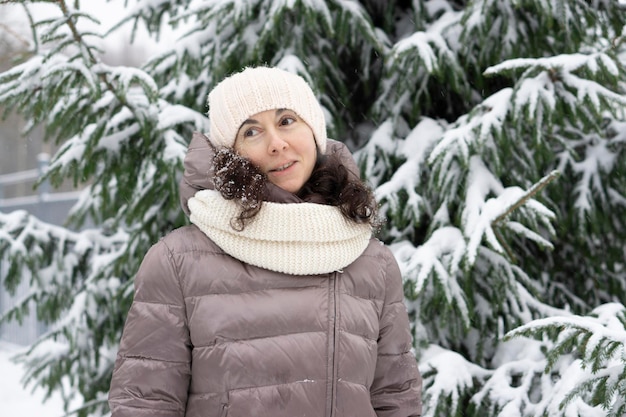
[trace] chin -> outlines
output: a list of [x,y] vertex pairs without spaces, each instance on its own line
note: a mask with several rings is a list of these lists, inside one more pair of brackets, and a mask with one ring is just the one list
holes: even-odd
[[274,184],[276,185],[280,188],[288,192],[295,194],[302,188],[302,186],[298,187],[296,187],[292,185],[284,185]]

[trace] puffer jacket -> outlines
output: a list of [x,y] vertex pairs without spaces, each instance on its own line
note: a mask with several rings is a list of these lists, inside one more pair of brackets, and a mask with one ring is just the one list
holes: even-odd
[[[405,417],[421,415],[421,378],[411,349],[412,345],[399,268],[389,249],[373,238],[359,257],[342,269],[322,274],[290,275],[247,264],[229,255],[194,224],[173,231],[152,247],[145,257],[135,279],[135,296],[127,318],[112,379],[109,401],[113,417],[298,417]],[[185,161],[185,174],[181,184],[182,208],[189,214],[188,201],[198,190],[213,188],[209,166],[213,151],[204,135],[195,134]],[[270,201],[289,203],[302,202],[294,195],[273,186]],[[330,140],[328,152],[338,152],[348,164],[355,164],[344,144]]]

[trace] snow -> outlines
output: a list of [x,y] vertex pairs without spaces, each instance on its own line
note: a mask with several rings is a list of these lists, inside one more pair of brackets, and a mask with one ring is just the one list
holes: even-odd
[[434,371],[435,375],[446,375],[443,378],[435,376],[432,384],[429,388],[430,395],[424,407],[428,410],[435,410],[437,407],[436,402],[445,400],[454,403],[453,409],[456,408],[456,404],[462,395],[461,388],[468,388],[473,386],[476,379],[488,376],[490,372],[468,361],[461,355],[455,352],[444,349],[436,345],[430,345],[422,354],[420,368],[421,374],[427,374]]
[[[99,46],[103,51],[103,57],[107,63],[112,65],[127,64],[131,60],[133,64],[138,64],[165,46],[170,46],[177,40],[179,32],[169,29],[165,26],[158,41],[151,38],[144,26],[139,26],[132,42],[132,22],[128,22],[106,36],[106,39],[90,38],[90,42]],[[96,33],[105,33],[118,23],[121,17],[126,15],[130,9],[125,7],[126,0],[90,0],[80,2],[80,11],[88,13],[97,18],[100,22],[96,22],[80,19],[78,25],[81,30],[90,29]],[[21,25],[16,22],[27,22],[22,5],[8,5],[2,4],[2,20],[8,20],[12,29],[15,33],[16,38],[23,41],[30,38],[30,28],[27,24]],[[58,17],[60,13],[58,5],[41,3],[30,4],[29,9],[33,14],[35,19],[39,19],[45,16]],[[152,2],[156,8],[158,2]]]
[[19,353],[22,347],[5,342],[0,341],[0,373],[3,375],[0,379],[0,405],[2,409],[2,415],[14,417],[59,417],[63,415],[63,402],[59,395],[55,393],[44,403],[45,391],[40,388],[34,389],[31,387],[24,388],[22,381],[22,377],[24,372],[22,366],[13,362],[10,358]]
[[[424,198],[415,191],[422,180],[419,175],[423,166],[445,156],[441,168],[443,180],[455,174],[452,157],[458,157],[470,167],[467,177],[463,229],[450,226],[439,227],[418,249],[406,241],[392,245],[404,276],[413,275],[418,292],[427,286],[429,275],[434,273],[449,304],[453,299],[465,323],[469,324],[471,318],[463,290],[455,278],[465,255],[471,266],[486,241],[499,253],[505,252],[492,230],[495,220],[530,192],[517,187],[506,187],[491,173],[483,160],[473,154],[472,148],[486,145],[493,132],[500,132],[509,112],[527,107],[529,115],[542,115],[541,108],[554,109],[557,98],[553,82],[545,72],[533,78],[528,77],[515,89],[505,88],[485,99],[481,107],[483,111],[461,119],[449,130],[433,119],[424,119],[402,140],[391,119],[380,124],[362,154],[374,155],[377,150],[402,156],[406,161],[394,174],[376,189],[377,196],[390,198],[400,190],[407,190],[409,207],[420,207]],[[603,66],[614,76],[619,71],[610,58],[603,54],[587,55],[573,54],[539,59],[513,59],[486,69],[487,74],[522,72],[534,67],[561,69],[562,82],[577,92],[571,98],[588,99],[598,108],[603,95],[623,103],[625,99],[603,87],[572,74],[573,70],[586,69],[595,73]],[[23,388],[23,368],[9,360],[21,347],[0,342],[0,406],[4,416],[49,417],[62,415],[62,399],[56,394],[43,404],[45,393],[42,389]],[[507,380],[510,370],[520,374],[526,369],[524,384],[532,385],[534,375],[542,373],[544,368],[538,343],[516,340],[501,345],[494,363],[501,362],[502,369],[495,370],[489,386],[499,398],[511,398],[511,402],[500,415],[512,415],[521,408]],[[472,386],[474,377],[488,378],[491,372],[474,365],[458,354],[432,345],[422,356],[423,370],[439,370],[443,376],[453,375],[454,379],[437,378],[429,388],[432,404],[438,397],[435,393],[450,393],[453,402],[458,401],[460,393],[456,388]],[[579,197],[574,207],[588,212],[595,189],[601,189],[599,172],[611,171],[618,155],[611,153],[610,143],[601,142],[595,145],[588,145],[585,159],[581,162],[567,161],[582,179],[576,187]],[[553,324],[574,324],[595,335],[589,339],[589,346],[599,346],[604,338],[626,345],[626,337],[613,311],[622,307],[616,304],[599,311],[601,319],[570,317],[551,317],[528,324],[525,328],[536,328]],[[433,71],[437,67],[436,51],[445,51],[443,37],[431,29],[428,33],[419,32],[398,42],[395,49],[397,55],[414,50],[421,55],[427,69]],[[115,59],[109,59],[99,68],[116,76],[129,89],[136,79],[156,96],[158,88],[142,71],[128,66],[116,66]],[[186,120],[194,120],[197,125],[202,116],[179,106],[159,103],[158,129],[166,130]],[[80,161],[91,127],[87,127],[81,136],[71,139],[67,152],[57,159],[54,166],[64,166],[73,161]],[[106,29],[119,16],[122,0],[113,0],[102,9],[102,1],[84,1],[87,11],[93,4]],[[168,161],[182,160],[186,150],[184,141],[172,130],[166,132],[164,159]],[[530,307],[543,312],[551,308],[540,304],[519,284],[519,306],[518,317],[531,321]],[[86,311],[93,317],[97,312],[87,293],[77,295],[63,325],[78,320],[79,312]],[[100,242],[86,232],[74,235],[64,234],[61,229],[54,229],[64,239],[76,239],[75,253],[83,253],[92,248],[89,244],[108,246],[108,241]],[[555,396],[565,396],[585,375],[577,364],[563,372],[563,382]],[[508,221],[507,226],[511,231],[549,247],[549,242],[519,222]],[[176,45],[175,54],[190,53],[201,56],[200,38],[191,36]],[[167,94],[171,90],[179,97],[196,82],[182,75],[162,90]],[[148,37],[136,40],[134,52],[119,51],[119,55],[143,57],[152,53]],[[94,270],[99,270],[114,261],[123,250],[118,248],[93,259]],[[293,55],[287,55],[277,66],[306,75],[302,62]],[[115,151],[128,132],[119,131],[100,141],[100,147]],[[530,200],[524,204],[548,223],[556,215],[536,201]],[[77,67],[89,80],[90,72],[76,63],[49,61],[48,72],[55,65]],[[127,45],[127,32],[121,31],[120,35],[106,37],[111,44]],[[441,205],[434,216],[444,224],[449,216],[445,205]],[[16,226],[24,217],[22,212],[0,219]],[[119,113],[110,119],[109,127],[125,121],[130,114]],[[143,0],[137,7],[151,5],[155,8],[164,0]],[[367,172],[374,172],[375,157],[368,157]],[[326,8],[325,3],[308,0],[310,7]],[[121,284],[115,277],[106,282],[114,289]],[[198,1],[189,6],[208,7],[210,3]],[[347,9],[357,5],[344,0],[341,5]],[[293,4],[294,0],[283,0],[273,5]],[[213,36],[212,31],[198,32],[198,36]],[[31,64],[33,71],[41,65],[34,58]],[[467,24],[471,25],[480,15],[474,14]],[[449,12],[446,22],[459,17]],[[429,2],[442,9],[445,2]],[[35,225],[29,224],[34,233],[41,232]],[[171,65],[171,60],[165,59],[160,65]],[[148,103],[139,102],[141,108],[148,108]],[[234,4],[244,10],[245,2]],[[250,29],[251,41],[257,33]],[[33,86],[23,83],[24,91]],[[503,279],[513,280],[509,272]],[[585,407],[574,402],[570,407]],[[111,237],[111,248],[116,239]],[[70,270],[69,263],[62,269]]]

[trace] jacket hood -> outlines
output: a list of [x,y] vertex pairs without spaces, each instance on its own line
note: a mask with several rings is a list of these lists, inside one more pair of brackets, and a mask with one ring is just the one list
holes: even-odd
[[[188,202],[199,190],[215,190],[213,179],[213,160],[216,150],[204,133],[194,132],[184,160],[184,172],[179,184],[179,193],[181,206],[186,215],[191,215],[188,206]],[[328,139],[325,154],[329,155],[333,154],[337,155],[351,174],[358,178],[359,172],[357,165],[351,153],[345,144],[335,140]],[[267,188],[267,201],[279,203],[301,203],[304,201],[294,194],[284,190],[268,181]]]

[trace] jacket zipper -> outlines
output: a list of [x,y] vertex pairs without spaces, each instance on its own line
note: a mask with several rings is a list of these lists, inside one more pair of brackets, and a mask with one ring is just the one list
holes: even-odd
[[332,417],[335,415],[336,387],[337,378],[336,371],[337,346],[338,342],[337,332],[338,296],[337,272],[334,272],[329,282],[331,303],[330,309],[332,317],[329,335],[330,340],[329,345],[331,350],[329,355],[330,367],[330,390],[329,394],[330,400],[328,403],[330,407],[327,413],[328,417]]

